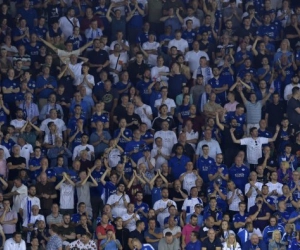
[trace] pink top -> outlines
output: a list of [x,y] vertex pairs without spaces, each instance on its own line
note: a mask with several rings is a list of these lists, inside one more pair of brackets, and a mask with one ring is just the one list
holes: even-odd
[[4,178],[5,180],[7,176],[7,168],[6,161],[5,159],[1,159],[0,162],[0,176],[1,174]]
[[236,111],[236,105],[239,104],[236,100],[235,102],[231,103],[230,102],[225,104],[224,107],[224,109],[228,112],[232,112]]
[[190,242],[190,238],[191,234],[193,231],[197,231],[197,233],[200,229],[200,227],[198,225],[196,226],[195,227],[190,224],[188,224],[184,226],[182,231],[182,235],[186,236],[185,237],[185,243],[186,245]]

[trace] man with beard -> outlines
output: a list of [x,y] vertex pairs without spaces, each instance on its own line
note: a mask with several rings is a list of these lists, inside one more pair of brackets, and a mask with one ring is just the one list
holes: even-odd
[[71,222],[71,218],[70,214],[65,214],[63,217],[63,221],[62,226],[59,227],[59,231],[62,236],[63,241],[69,242],[70,243],[74,240],[76,239],[75,228],[73,224]]
[[137,54],[136,52],[136,59],[134,62],[130,63],[128,67],[129,77],[130,78],[132,83],[135,86],[141,79],[142,81],[142,77],[148,67],[148,65],[144,63],[144,56],[142,52],[138,52]]
[[145,104],[150,105],[150,100],[151,92],[152,92],[151,90],[153,86],[155,81],[152,81],[151,78],[151,73],[150,69],[146,69],[143,75],[143,77],[137,84],[137,89],[139,93],[140,97],[141,95],[142,100]]
[[198,232],[200,228],[197,224],[198,220],[198,217],[196,215],[192,215],[190,220],[189,224],[185,225],[182,230],[182,248],[184,249],[186,245],[190,242],[190,238],[191,234],[193,231],[197,231]]

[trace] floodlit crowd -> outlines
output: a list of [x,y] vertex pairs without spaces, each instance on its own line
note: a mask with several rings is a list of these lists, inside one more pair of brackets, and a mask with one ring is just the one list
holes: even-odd
[[252,250],[300,250],[300,0],[64,0],[2,0],[0,11],[0,249],[9,250]]

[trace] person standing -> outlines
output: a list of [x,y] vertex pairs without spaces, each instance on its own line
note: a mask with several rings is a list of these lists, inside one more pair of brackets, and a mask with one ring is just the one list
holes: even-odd
[[58,233],[59,229],[57,225],[52,224],[49,230],[50,235],[51,235],[47,244],[46,250],[62,250],[62,240],[58,235]]

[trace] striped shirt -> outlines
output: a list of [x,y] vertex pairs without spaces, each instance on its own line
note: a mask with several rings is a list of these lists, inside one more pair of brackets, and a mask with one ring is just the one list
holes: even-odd
[[256,103],[252,103],[248,101],[247,100],[246,107],[247,111],[246,116],[247,120],[247,124],[259,124],[259,122],[261,119],[262,101],[257,101]]

